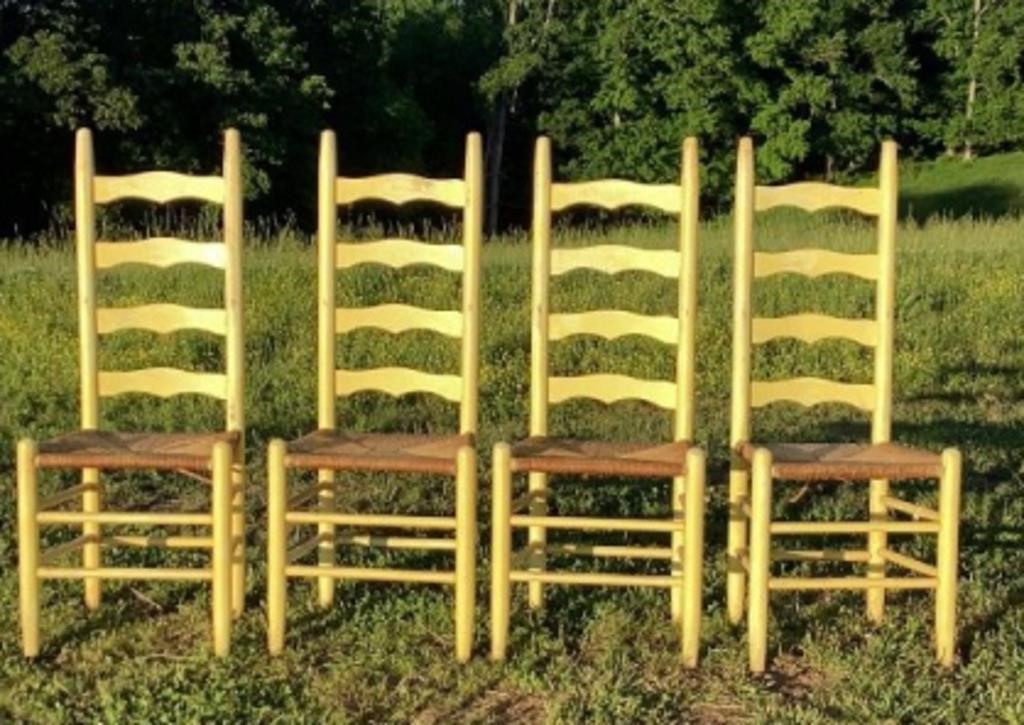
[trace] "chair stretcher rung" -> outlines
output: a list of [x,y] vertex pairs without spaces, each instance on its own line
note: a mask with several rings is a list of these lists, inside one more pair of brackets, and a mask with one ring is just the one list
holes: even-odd
[[40,562],[45,565],[53,562],[59,559],[63,556],[71,552],[79,550],[94,537],[83,536],[79,536],[74,539],[52,547],[44,551],[40,552]]
[[529,509],[534,502],[543,502],[546,496],[545,491],[528,491],[523,494],[512,501],[510,508],[511,512],[521,511]]
[[817,578],[774,577],[769,580],[769,589],[780,591],[807,590],[859,590],[883,588],[892,590],[903,589],[934,589],[937,584],[937,578],[881,578],[853,577]]
[[111,567],[91,569],[52,567],[40,567],[37,571],[38,576],[43,579],[80,579],[95,578],[113,580],[144,580],[167,581],[207,581],[212,580],[212,573],[210,569],[180,568],[157,569],[153,568],[119,568]]
[[101,491],[101,486],[97,483],[83,483],[55,493],[39,502],[38,507],[39,510],[45,510],[53,508],[74,499],[89,491]]
[[117,525],[144,525],[163,526],[212,525],[212,515],[203,513],[147,512],[129,512],[105,511],[94,513],[87,513],[76,511],[42,511],[37,514],[38,524],[63,524],[67,525],[89,523]]
[[841,549],[821,550],[792,550],[781,549],[773,550],[771,555],[772,561],[793,561],[798,562],[821,561],[836,561],[841,562],[864,563],[869,561],[869,552],[865,550],[845,550]]
[[549,584],[559,584],[572,585],[670,588],[683,585],[681,578],[665,575],[641,575],[619,574],[596,572],[534,572],[518,570],[512,570],[510,574],[510,580],[515,583],[539,582]]
[[510,517],[510,525],[516,527],[539,526],[556,529],[630,531],[665,532],[682,531],[685,523],[681,520],[672,520],[576,517],[556,516],[514,515]]
[[545,553],[568,555],[597,557],[622,558],[659,559],[668,560],[672,558],[672,550],[668,547],[598,545],[566,543],[556,543],[543,546]]
[[314,524],[323,523],[344,526],[370,526],[404,528],[436,529],[455,530],[455,517],[403,515],[361,514],[308,511],[291,511],[286,514],[286,524]]
[[887,563],[891,563],[927,577],[937,577],[938,573],[937,567],[898,552],[886,548],[881,550],[881,556]]
[[776,535],[833,534],[864,534],[872,532],[883,532],[893,534],[914,534],[937,533],[939,529],[938,523],[931,522],[884,521],[882,522],[774,522],[770,524],[770,533]]
[[[381,535],[337,533],[334,537],[336,545],[341,545],[382,548],[396,550],[430,550],[455,551],[455,539],[385,536]],[[296,563],[305,556],[318,549],[321,544],[330,542],[329,536],[317,534],[289,549],[287,555],[288,564]]]
[[933,509],[900,499],[896,497],[887,496],[883,498],[883,505],[888,509],[909,515],[917,519],[927,521],[939,521],[939,512]]
[[300,506],[310,500],[317,497],[321,489],[330,490],[330,484],[325,485],[318,482],[303,489],[291,497],[287,503],[287,507],[290,509]]
[[297,578],[302,577],[308,578],[325,577],[365,581],[423,583],[442,584],[453,585],[455,581],[455,573],[448,571],[432,571],[346,567],[322,567],[314,565],[308,566],[286,566],[286,576]]

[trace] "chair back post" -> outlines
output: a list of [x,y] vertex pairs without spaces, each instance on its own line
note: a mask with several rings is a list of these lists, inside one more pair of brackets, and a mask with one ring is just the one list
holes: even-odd
[[891,421],[895,314],[895,242],[898,208],[898,178],[897,145],[895,141],[887,140],[882,143],[879,174],[880,178],[880,205],[878,221],[878,240],[877,251],[879,268],[876,286],[876,311],[878,323],[878,337],[875,349],[874,372],[875,398],[872,421],[872,443],[889,443],[891,436]]
[[479,343],[481,253],[483,208],[483,162],[482,141],[479,133],[469,133],[466,139],[464,173],[466,194],[463,212],[463,243],[464,249],[462,303],[462,398],[460,408],[460,434],[476,434],[478,425]]
[[224,186],[223,229],[226,256],[224,297],[226,312],[226,372],[227,376],[226,427],[228,431],[244,432],[244,351],[242,257],[243,235],[243,208],[242,155],[240,135],[237,129],[231,128],[225,131],[223,165]]
[[740,140],[738,149],[734,206],[734,274],[731,427],[731,448],[735,457],[737,446],[750,439],[751,395],[751,343],[752,332],[751,293],[754,255],[753,246],[753,225],[755,185],[753,142],[748,136]]
[[533,176],[531,328],[531,381],[530,436],[546,435],[548,428],[548,389],[549,297],[552,169],[551,171],[551,143],[547,137],[540,137],[536,140]]
[[92,133],[89,129],[83,128],[76,132],[75,175],[75,189],[76,255],[78,299],[80,385],[81,389],[81,428],[88,430],[98,429],[99,408],[97,351],[98,343],[95,287],[95,214],[94,181],[95,172]]
[[335,320],[335,289],[337,212],[336,189],[337,163],[336,137],[334,131],[326,130],[321,133],[318,169],[318,219],[317,234],[318,298],[318,428],[324,430],[334,429],[336,425],[335,356],[336,337]]
[[680,264],[678,290],[678,328],[676,374],[675,441],[692,441],[694,436],[695,378],[695,345],[697,318],[697,272],[699,208],[699,182],[698,139],[688,136],[682,144],[681,175],[681,206],[679,224]]

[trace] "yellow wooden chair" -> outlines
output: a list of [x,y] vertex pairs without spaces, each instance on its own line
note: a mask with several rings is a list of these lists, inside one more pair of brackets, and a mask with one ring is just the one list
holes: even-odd
[[[671,590],[671,616],[682,628],[682,652],[685,666],[697,666],[701,612],[705,461],[703,451],[692,445],[694,420],[694,349],[696,314],[696,265],[699,189],[697,140],[690,138],[683,145],[681,184],[643,184],[615,179],[576,183],[552,183],[550,141],[540,137],[536,144],[534,174],[530,437],[514,444],[498,443],[493,451],[492,658],[500,661],[506,655],[512,583],[527,583],[530,608],[542,607],[544,584],[662,587]],[[549,313],[549,279],[583,267],[610,274],[626,270],[639,270],[678,279],[678,316],[651,317],[618,310]],[[646,250],[610,245],[551,250],[550,246],[551,214],[581,204],[613,209],[628,205],[642,205],[680,216],[680,250]],[[548,476],[554,474],[672,478],[670,517],[665,520],[552,516],[547,509]],[[643,380],[621,375],[596,374],[567,377],[549,376],[548,343],[582,333],[610,339],[637,333],[676,346],[676,382]],[[674,442],[621,443],[548,437],[548,406],[583,396],[609,403],[627,399],[642,400],[675,413]],[[671,571],[664,576],[546,571],[545,555],[549,553],[591,556],[667,560]],[[547,542],[547,529],[663,532],[670,535],[669,547],[610,546]],[[512,529],[528,528],[527,569],[513,569]],[[513,502],[511,477],[514,472],[528,472],[528,492]]]
[[[287,578],[317,578],[320,606],[332,605],[336,579],[444,584],[454,586],[455,649],[457,660],[467,661],[471,654],[475,609],[476,479],[475,435],[477,430],[480,255],[482,228],[482,155],[480,135],[473,133],[466,138],[465,179],[433,179],[403,174],[388,174],[358,178],[337,176],[335,134],[326,131],[321,138],[319,173],[318,234],[319,295],[318,358],[318,431],[288,443],[274,439],[268,449],[268,647],[272,654],[280,653],[284,646]],[[335,309],[335,271],[369,263],[397,268],[420,263],[462,274],[462,311],[430,310],[397,304]],[[405,472],[450,475],[456,478],[455,516],[398,515],[336,512],[333,504],[335,470]],[[371,198],[398,204],[422,200],[463,210],[463,245],[440,245],[395,238],[363,243],[336,243],[337,206]],[[435,374],[404,368],[389,367],[366,370],[335,370],[335,335],[370,326],[393,333],[421,329],[462,340],[461,376]],[[457,434],[412,435],[349,431],[336,428],[335,396],[373,390],[396,396],[417,392],[430,393],[460,404],[460,428]],[[408,570],[335,566],[337,544],[454,552],[454,571]],[[454,532],[454,537],[421,538],[361,533],[336,534],[337,526],[367,529],[413,529]],[[286,478],[286,468],[318,470],[318,483],[288,498]],[[289,527],[316,527],[315,533],[289,549]],[[301,560],[316,551],[317,563],[304,565]]]
[[[954,661],[961,457],[956,449],[946,449],[941,455],[891,443],[891,425],[896,232],[898,191],[897,148],[891,140],[882,145],[878,188],[854,188],[807,182],[773,187],[755,185],[753,147],[749,138],[739,144],[735,206],[734,330],[731,441],[728,608],[733,623],[743,619],[745,586],[749,585],[748,614],[750,669],[761,673],[766,665],[768,600],[771,591],[855,589],[866,591],[867,616],[875,622],[882,620],[886,590],[936,589],[935,645],[938,661],[948,668]],[[846,208],[878,219],[877,251],[873,254],[846,254],[814,248],[772,253],[754,252],[753,213],[782,206],[797,207],[811,212],[828,207]],[[845,319],[816,314],[799,314],[776,318],[751,317],[752,280],[785,273],[816,277],[829,274],[845,274],[876,282],[875,319]],[[768,381],[750,381],[752,345],[788,337],[810,343],[827,338],[847,339],[874,349],[874,384],[852,384],[807,377]],[[751,410],[782,401],[808,406],[829,402],[851,405],[872,415],[870,444],[798,443],[762,443],[751,437]],[[772,488],[774,479],[805,481],[869,480],[869,521],[801,522],[772,520]],[[771,564],[784,561],[836,561],[866,564],[866,576],[825,578],[773,576]],[[866,534],[866,549],[789,550],[772,548],[773,537],[803,535],[853,535]],[[892,496],[890,480],[934,478],[939,480],[938,511]],[[888,548],[888,536],[931,533],[938,537],[937,563],[932,565]],[[886,570],[892,565],[918,576],[890,576]]]
[[[76,135],[75,202],[81,391],[81,430],[39,443],[24,438],[17,446],[20,611],[24,654],[31,657],[39,653],[39,582],[46,579],[84,579],[86,607],[99,607],[103,579],[133,580],[209,581],[212,587],[214,651],[220,656],[229,652],[232,614],[240,615],[244,604],[243,419],[242,242],[241,146],[238,131],[226,131],[222,176],[189,176],[163,170],[123,176],[95,176],[91,131],[82,128]],[[96,272],[132,262],[163,267],[191,262],[225,270],[224,309],[197,309],[165,304],[96,309]],[[223,206],[223,243],[198,243],[172,238],[153,238],[135,242],[95,241],[95,206],[133,197],[159,203],[190,197]],[[98,336],[126,329],[143,329],[163,334],[190,328],[226,337],[226,374],[157,368],[129,371],[99,371],[97,362]],[[100,398],[136,392],[163,397],[194,392],[226,401],[226,430],[212,433],[164,433],[118,432],[100,429]],[[212,502],[209,512],[104,511],[100,470],[150,469],[212,474]],[[212,564],[207,568],[131,568],[102,566],[102,549],[107,546],[210,550]],[[36,482],[39,468],[81,469],[82,483],[40,501]],[[148,535],[144,536],[106,534],[104,528],[123,526],[210,527],[211,536]],[[45,551],[40,551],[40,526],[81,526],[81,536]],[[61,559],[80,550],[82,566],[60,566]],[[80,498],[82,511],[62,508]]]

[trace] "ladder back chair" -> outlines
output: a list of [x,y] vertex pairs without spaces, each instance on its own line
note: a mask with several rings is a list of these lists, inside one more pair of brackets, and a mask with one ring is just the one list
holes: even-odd
[[[935,645],[938,662],[950,667],[954,659],[961,454],[951,447],[939,454],[891,443],[895,260],[898,190],[897,146],[892,140],[882,143],[878,188],[852,188],[808,181],[775,187],[755,185],[753,143],[745,137],[739,144],[735,196],[734,323],[727,592],[729,617],[735,624],[742,620],[746,593],[751,671],[762,672],[766,666],[769,593],[776,591],[853,589],[866,591],[866,612],[871,621],[882,621],[887,590],[936,589]],[[784,205],[811,212],[833,206],[877,218],[877,251],[872,254],[851,254],[819,249],[802,249],[772,253],[754,251],[754,213]],[[752,317],[752,280],[786,273],[814,277],[833,274],[849,275],[875,282],[875,319],[848,319],[810,313],[771,318]],[[751,381],[752,346],[788,337],[810,344],[825,338],[847,339],[874,350],[873,383],[858,384],[805,377],[767,381]],[[835,443],[762,443],[751,437],[751,410],[786,400],[807,407],[823,403],[847,404],[871,415],[871,441],[867,444]],[[798,481],[869,481],[869,521],[772,521],[772,486],[775,479]],[[838,561],[866,565],[866,575],[823,578],[772,575],[772,563],[787,561]],[[802,535],[866,535],[866,549],[772,549],[773,538]],[[926,478],[939,480],[937,511],[893,496],[889,481]],[[889,535],[928,534],[937,535],[937,564],[926,563],[889,548]],[[917,576],[891,576],[886,570],[891,565]]]
[[[542,607],[544,584],[662,587],[670,590],[672,620],[682,627],[682,658],[687,666],[697,665],[701,611],[705,463],[703,451],[693,445],[696,302],[696,265],[699,188],[697,139],[689,138],[683,143],[681,184],[645,184],[613,179],[575,183],[552,183],[550,140],[537,139],[534,164],[530,437],[515,444],[497,443],[493,460],[492,659],[501,660],[506,655],[512,583],[527,583],[529,607]],[[583,267],[610,275],[627,270],[639,270],[678,280],[677,316],[647,316],[619,310],[555,313],[549,312],[549,279]],[[668,478],[672,479],[669,519],[572,517],[549,515],[547,503],[548,474]],[[679,250],[646,250],[614,245],[550,249],[551,214],[580,204],[612,209],[636,204],[679,216]],[[676,381],[639,380],[625,375],[589,374],[566,377],[549,375],[549,343],[576,335],[595,335],[609,340],[628,335],[643,335],[676,347]],[[674,441],[629,443],[549,437],[548,406],[581,397],[612,403],[632,398],[674,412]],[[664,576],[545,571],[545,554],[666,560],[671,572]],[[547,529],[583,531],[658,532],[669,534],[669,547],[547,544]],[[528,569],[513,568],[512,533],[522,528],[528,529]],[[528,473],[528,491],[522,498],[512,499],[512,473]]]
[[[335,134],[323,132],[320,149],[318,219],[319,314],[318,337],[318,430],[292,442],[271,441],[268,458],[268,649],[275,655],[284,647],[288,578],[316,578],[320,607],[331,606],[337,579],[442,584],[454,587],[455,657],[462,662],[471,656],[475,608],[476,480],[475,438],[478,418],[479,306],[483,166],[480,134],[467,135],[464,179],[435,179],[396,173],[356,178],[337,175]],[[433,310],[395,303],[357,308],[335,308],[335,271],[364,264],[375,264],[395,268],[421,263],[462,275],[462,311]],[[399,515],[337,512],[334,505],[334,472],[340,470],[423,473],[456,477],[455,516]],[[400,204],[421,200],[463,210],[463,244],[435,244],[397,238],[355,243],[336,241],[337,208],[366,198]],[[461,340],[461,375],[432,373],[396,367],[355,370],[336,369],[335,337],[361,328],[376,328],[395,334],[410,330],[425,330]],[[348,431],[336,426],[336,397],[371,390],[397,396],[413,393],[430,393],[460,405],[460,427],[457,434],[401,434]],[[336,566],[336,547],[340,544],[397,549],[452,551],[455,570],[435,571],[348,567]],[[360,529],[416,529],[454,533],[453,537],[420,538],[364,533],[337,534],[338,526]],[[286,469],[318,470],[316,484],[288,498]],[[289,549],[289,528],[315,527],[317,531]],[[305,565],[301,560],[316,552],[317,562]]]
[[[75,203],[81,405],[81,430],[45,441],[20,440],[17,449],[20,611],[24,653],[30,657],[39,654],[40,580],[53,579],[84,579],[86,607],[94,610],[101,602],[101,580],[159,580],[211,582],[214,652],[224,656],[229,651],[232,617],[241,613],[244,601],[243,331],[242,322],[242,189],[240,136],[235,129],[224,134],[223,176],[193,176],[167,171],[154,171],[118,176],[95,176],[91,131],[82,128],[76,134]],[[97,308],[96,273],[132,263],[162,267],[191,263],[224,270],[224,309],[198,309],[164,303],[118,308]],[[95,240],[95,207],[131,197],[160,204],[179,199],[195,199],[223,206],[223,242],[195,242],[174,238],[152,238],[127,243]],[[225,337],[225,373],[198,372],[161,367],[127,371],[98,370],[99,337],[130,328],[165,334],[187,329],[204,331]],[[225,401],[226,423],[221,432],[118,432],[100,427],[100,399],[130,392],[165,397],[196,393]],[[105,511],[100,471],[133,469],[176,471],[204,479],[205,471],[212,476],[211,510],[195,512]],[[103,547],[148,547],[210,551],[209,568],[132,568],[103,566]],[[38,470],[51,468],[82,470],[82,483],[40,501],[37,485]],[[104,529],[124,526],[209,528],[209,536],[107,534]],[[40,526],[81,527],[81,536],[41,552]],[[59,565],[63,557],[81,551],[81,567]],[[65,506],[80,499],[81,511]]]

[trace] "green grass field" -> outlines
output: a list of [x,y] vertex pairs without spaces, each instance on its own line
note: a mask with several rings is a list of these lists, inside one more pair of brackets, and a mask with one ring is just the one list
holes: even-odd
[[[343,584],[335,608],[319,612],[307,583],[291,586],[287,654],[273,661],[264,653],[264,446],[272,436],[295,436],[315,425],[315,282],[313,250],[290,236],[247,247],[246,288],[250,496],[248,500],[250,586],[247,612],[237,626],[232,657],[220,662],[208,655],[208,589],[189,585],[107,584],[103,609],[87,617],[78,585],[48,582],[44,589],[43,654],[32,664],[21,658],[16,615],[13,448],[18,435],[44,437],[77,425],[74,259],[69,245],[0,247],[0,720],[48,722],[319,721],[643,721],[1024,721],[1024,334],[1024,220],[943,220],[905,224],[899,234],[895,437],[933,450],[959,444],[968,461],[963,513],[959,667],[949,674],[932,665],[930,595],[893,594],[885,623],[877,628],[864,621],[862,594],[780,594],[773,597],[770,674],[757,680],[747,675],[744,630],[729,628],[724,615],[725,480],[729,398],[731,266],[729,220],[712,221],[701,229],[698,436],[710,455],[702,666],[694,672],[681,670],[665,592],[551,588],[547,609],[531,616],[516,592],[508,663],[498,666],[486,660],[490,447],[498,439],[525,434],[528,396],[528,248],[522,237],[485,248],[482,362],[480,553],[476,655],[467,667],[453,664],[449,591],[426,587]],[[661,278],[575,272],[553,287],[554,310],[609,305],[650,313],[674,311],[674,286]],[[215,271],[177,270],[105,272],[99,302],[218,304],[219,280]],[[754,302],[762,315],[810,308],[850,316],[871,314],[871,286],[835,276],[814,281],[787,277],[761,283]],[[365,268],[338,276],[339,305],[398,300],[440,308],[457,300],[457,279],[438,271],[397,274]],[[441,512],[451,507],[451,483],[442,479],[375,475],[341,477],[340,500],[363,510]],[[673,355],[660,344],[630,337],[613,343],[580,338],[553,346],[555,371],[589,367],[668,379]],[[555,480],[555,506],[560,513],[665,514],[668,483]],[[197,333],[160,337],[120,332],[101,345],[102,367],[181,363],[197,369],[218,368],[220,344]],[[353,367],[389,361],[437,370],[455,370],[458,345],[415,332],[398,337],[367,331],[339,339],[339,357]],[[755,375],[816,374],[867,380],[871,356],[851,343],[828,342],[806,347],[786,342],[763,347],[755,359]],[[426,396],[395,400],[368,395],[338,402],[342,425],[395,430],[448,430],[456,425],[456,409]],[[669,436],[669,416],[638,406],[580,402],[554,408],[552,431],[623,438]],[[759,221],[760,243],[777,248],[808,245],[866,251],[874,244],[872,227],[839,215],[808,217],[782,213]],[[160,429],[217,427],[222,419],[218,405],[201,399],[158,401],[128,396],[107,401],[102,416],[110,427]],[[868,423],[844,409],[777,406],[755,417],[755,430],[762,439],[864,438]],[[204,501],[202,486],[180,477],[111,476],[110,505],[197,507]],[[787,517],[865,516],[866,485],[816,486],[795,504],[777,496]],[[670,226],[563,232],[559,245],[614,240],[659,247],[673,243]],[[447,564],[442,555],[345,553],[348,561],[421,567]],[[192,560],[127,550],[109,555],[119,565]],[[907,496],[933,501],[934,484],[907,484]],[[43,478],[44,494],[74,480],[68,473]],[[930,558],[934,542],[910,539],[907,550]],[[51,530],[45,542],[63,541],[71,533]]]

